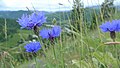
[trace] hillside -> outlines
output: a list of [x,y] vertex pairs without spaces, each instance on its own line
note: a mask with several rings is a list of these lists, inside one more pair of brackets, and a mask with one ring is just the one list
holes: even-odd
[[[21,14],[29,14],[33,12],[34,11],[26,11],[21,10],[17,11],[0,11],[0,18],[16,19],[19,18],[23,15]],[[58,20],[63,19],[61,20],[66,19],[64,20],[68,19],[69,15],[70,16],[71,11],[65,11],[53,12],[41,11],[44,12],[48,20],[48,22],[51,22],[51,19],[56,18]],[[89,14],[90,13],[91,13],[94,8],[98,13],[100,9],[100,6],[93,6],[91,7],[86,7],[85,9],[85,13]],[[120,10],[120,6],[118,5],[119,6],[115,6],[117,10]]]
[[[64,20],[68,20],[68,19],[70,15],[70,11],[63,11],[55,12],[51,12],[41,11],[44,12],[46,17],[47,17],[47,23],[51,23],[54,18],[58,21]],[[33,12],[27,11],[19,10],[21,11],[0,11],[0,18],[4,18],[17,20],[19,18],[24,14],[31,14]]]
[[[0,18],[5,18],[12,19],[16,19],[22,16],[22,14],[29,14],[33,12],[31,11],[26,11],[21,10],[17,11],[0,11]],[[47,12],[44,13],[47,14]]]

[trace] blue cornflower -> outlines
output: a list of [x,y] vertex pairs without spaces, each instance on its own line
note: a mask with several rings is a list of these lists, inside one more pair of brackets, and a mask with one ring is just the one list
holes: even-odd
[[18,22],[20,26],[21,24],[21,28],[25,28],[30,29],[28,27],[29,23],[28,25],[29,21],[29,19],[27,14],[23,14],[21,18],[22,19],[18,18],[17,22]]
[[110,32],[110,36],[112,40],[113,38],[113,42],[114,40],[115,42],[116,34],[115,32],[119,32],[120,30],[120,20],[112,20],[114,21],[109,22],[111,21],[106,21],[108,22],[101,24],[103,25],[100,25],[101,30],[104,32]]
[[46,23],[46,17],[45,17],[43,12],[36,12],[35,14],[35,12],[31,14],[30,17],[30,21],[32,28],[35,26],[36,26],[40,27],[45,21]]
[[51,29],[45,29],[41,30],[39,35],[44,39],[48,39],[53,40],[53,38],[60,36],[61,31],[61,27],[59,26],[55,26]]
[[38,42],[30,42],[29,44],[25,44],[27,45],[23,47],[25,48],[27,52],[36,52],[41,49],[41,44]]
[[112,22],[108,21],[107,22],[102,24],[103,25],[100,25],[101,30],[104,32],[109,32],[118,31],[116,32],[120,31],[120,20],[113,20]]
[[27,15],[23,14],[23,16],[16,21],[20,24],[18,25],[21,25],[21,28],[32,29],[37,28],[35,27],[40,27],[45,21],[46,23],[46,17],[45,17],[43,12],[35,12],[30,15]]

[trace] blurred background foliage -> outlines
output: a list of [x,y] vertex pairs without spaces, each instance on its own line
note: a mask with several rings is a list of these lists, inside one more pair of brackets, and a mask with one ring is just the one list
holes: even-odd
[[[99,29],[99,25],[104,22],[109,20],[120,19],[120,5],[116,6],[113,5],[114,0],[105,0],[101,5],[89,7],[84,7],[84,4],[79,0],[73,0],[74,2],[73,9],[70,11],[63,11],[51,12],[41,11],[44,12],[47,18],[47,21],[43,26],[49,27],[53,25],[52,21],[54,20],[52,19],[56,19],[56,24],[61,26],[63,30],[61,37],[62,38],[61,43],[56,44],[56,49],[58,56],[57,56],[59,59],[57,61],[51,57],[52,51],[52,49],[49,50],[48,55],[49,57],[50,55],[49,63],[46,63],[54,67],[54,66],[58,67],[54,64],[57,63],[61,63],[57,66],[64,65],[64,61],[66,61],[66,64],[68,64],[68,68],[72,66],[74,68],[80,68],[80,64],[82,64],[81,68],[106,68],[119,68],[119,66],[118,66],[120,62],[117,62],[118,59],[115,58],[115,51],[114,47],[110,46],[111,47],[105,46],[100,46],[104,44],[101,44],[107,41],[110,41],[109,36],[108,34],[101,34]],[[31,40],[33,34],[35,34],[32,31],[23,29],[24,30],[21,30],[19,24],[15,21],[23,15],[21,14],[30,14],[34,11],[25,11],[21,10],[19,11],[0,11],[0,58],[1,62],[0,65],[2,65],[2,63],[5,63],[7,67],[3,66],[0,67],[1,68],[10,68],[18,65],[22,63],[26,62],[30,59],[33,59],[31,54],[25,53],[23,46]],[[83,50],[83,54],[84,53],[81,57],[81,54],[78,54],[79,50]],[[49,41],[44,41],[48,44],[44,44],[46,45],[50,44]],[[40,59],[45,61],[43,62],[49,62],[42,59]],[[41,56],[41,54],[38,54],[38,56]],[[62,47],[61,45],[62,45],[66,45]],[[7,37],[6,39],[6,35],[7,33]],[[59,42],[58,38],[57,41],[58,42]],[[116,39],[119,41],[120,39]],[[82,46],[83,44],[84,46],[83,48]],[[61,46],[61,50],[59,47]],[[118,37],[120,37],[119,34]],[[6,19],[6,24],[5,22]],[[118,48],[119,50],[119,45]],[[63,57],[65,58],[60,58]],[[65,65],[66,66],[67,68],[67,65]]]

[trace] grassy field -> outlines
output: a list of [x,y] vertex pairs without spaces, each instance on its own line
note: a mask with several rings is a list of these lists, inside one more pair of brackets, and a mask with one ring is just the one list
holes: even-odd
[[[76,27],[71,24],[72,23],[68,17],[68,20],[61,20],[58,22],[57,20],[57,23],[61,26],[62,30],[60,37],[55,38],[54,43],[50,43],[52,42],[48,40],[44,40],[40,37],[36,39],[36,40],[40,42],[42,46],[42,49],[40,50],[35,54],[26,52],[24,46],[32,40],[27,39],[29,35],[34,35],[34,32],[31,30],[17,30],[17,33],[13,34],[12,36],[10,35],[6,41],[0,43],[0,68],[120,68],[120,52],[119,47],[120,49],[120,44],[114,44],[108,45],[104,44],[107,42],[111,42],[113,41],[110,37],[109,32],[104,33],[100,30],[99,26],[103,23],[104,19],[103,21],[99,21],[99,15],[97,16],[96,14],[95,18],[96,20],[96,24],[94,29],[91,29],[87,27],[89,26],[88,22],[84,21],[83,22],[83,18],[79,18],[81,19],[75,21],[79,22],[80,27],[81,25],[80,30],[75,28]],[[120,12],[116,12],[116,13],[112,19],[109,20],[119,19],[120,17]],[[120,32],[116,33],[116,41],[120,42]],[[66,27],[67,26],[69,30],[67,32]],[[50,46],[47,48],[45,48],[45,46]],[[85,24],[85,25],[82,24],[86,23]],[[21,39],[22,41],[22,42],[20,41]],[[100,16],[102,16],[101,14]],[[55,22],[54,24],[56,24]],[[87,26],[86,24],[87,22]],[[64,14],[63,15],[64,17]],[[52,23],[53,25],[53,22]]]
[[[113,45],[104,45],[105,42],[112,41],[109,36],[109,33],[102,33],[96,29],[97,30],[91,31],[87,31],[87,35],[86,33],[82,33],[82,36],[80,32],[76,33],[75,33],[71,36],[69,36],[63,32],[63,34],[59,37],[61,38],[57,38],[55,44],[53,44],[47,43],[49,44],[44,43],[44,45],[50,45],[50,47],[47,51],[46,49],[43,53],[47,56],[45,57],[39,52],[37,53],[38,55],[32,59],[26,60],[25,58],[24,62],[17,62],[19,61],[15,59],[21,59],[20,55],[18,54],[24,53],[25,50],[24,50],[23,46],[25,46],[26,42],[17,46],[12,47],[7,49],[7,46],[5,46],[7,50],[5,50],[5,56],[1,57],[2,61],[1,60],[1,64],[4,63],[0,68],[9,68],[7,67],[13,68],[15,63],[15,68],[30,68],[34,67],[39,68],[112,68],[119,68],[120,63],[118,59],[120,54],[119,53],[119,44],[115,46]],[[30,31],[23,30],[19,33],[14,35],[12,39],[10,40],[1,44],[1,45],[6,44],[10,46],[15,45],[18,40],[20,40],[20,37],[25,38],[23,39],[27,38],[27,34],[32,34],[32,32]],[[117,35],[117,41],[120,41],[119,36],[120,38],[119,32]],[[53,45],[55,48],[55,53],[54,55]],[[23,49],[19,51],[19,48],[21,48]],[[10,61],[8,63],[6,60],[6,59]],[[14,55],[18,55],[17,57]],[[42,41],[41,42],[43,45]],[[117,53],[116,51],[117,49]],[[2,56],[2,53],[1,54]]]

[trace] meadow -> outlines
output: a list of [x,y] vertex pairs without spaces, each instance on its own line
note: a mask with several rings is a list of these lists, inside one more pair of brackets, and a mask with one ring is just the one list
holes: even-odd
[[[43,37],[42,36],[38,36],[36,37],[35,29],[28,29],[24,28],[25,29],[20,29],[21,25],[17,22],[17,14],[19,14],[19,18],[21,18],[22,14],[26,12],[19,11],[15,16],[11,17],[11,19],[8,15],[7,18],[3,18],[7,15],[7,12],[2,19],[2,17],[0,19],[0,64],[0,68],[120,68],[120,49],[119,51],[120,45],[120,33],[115,31],[116,33],[116,38],[111,37],[110,35],[111,31],[105,32],[103,32],[100,27],[100,25],[101,25],[107,21],[119,20],[120,18],[120,12],[119,8],[114,7],[116,8],[114,12],[105,10],[103,7],[104,11],[110,12],[107,17],[103,17],[108,14],[106,12],[106,14],[102,13],[101,9],[102,5],[98,8],[93,8],[95,7],[89,8],[81,8],[78,6],[77,7],[72,9],[74,10],[68,11],[63,11],[51,13],[50,14],[46,13],[45,12],[45,17],[47,17],[46,21],[40,27],[36,29],[41,30],[44,28],[51,28],[56,25],[61,27],[61,32],[59,36],[52,38],[51,39],[51,35],[48,39],[43,39]],[[31,42],[36,42],[34,41],[39,41],[41,45],[41,49],[34,53],[35,52],[27,52],[25,48],[25,46]],[[26,11],[27,14],[31,14],[35,11]],[[106,8],[109,9],[114,10],[114,9],[110,8]],[[1,12],[1,17],[2,15],[2,13]],[[112,42],[114,43],[109,43]]]

